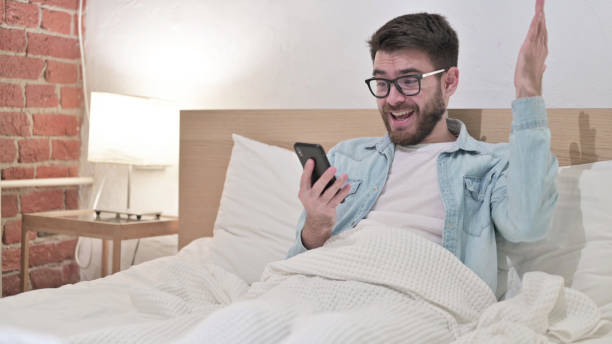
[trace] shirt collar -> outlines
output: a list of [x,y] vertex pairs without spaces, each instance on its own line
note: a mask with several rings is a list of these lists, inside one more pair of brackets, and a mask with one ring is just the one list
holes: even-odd
[[[482,151],[482,147],[477,140],[470,136],[464,123],[457,119],[451,118],[446,118],[448,130],[454,135],[457,136],[456,145],[452,146],[447,152],[453,152],[459,150],[480,152]],[[379,153],[384,154],[389,148],[389,146],[394,147],[387,133],[385,136],[376,141],[372,145],[364,147],[367,149],[376,149]]]

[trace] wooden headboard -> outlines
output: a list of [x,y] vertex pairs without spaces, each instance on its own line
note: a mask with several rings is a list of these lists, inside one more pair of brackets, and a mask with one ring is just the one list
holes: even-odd
[[[180,127],[179,199],[179,249],[198,237],[211,236],[232,148],[231,134],[236,133],[266,143],[292,149],[293,143],[299,141],[320,143],[328,150],[339,141],[356,137],[385,135],[385,129],[377,110],[181,110]],[[612,160],[612,109],[548,109],[548,119],[552,135],[551,147],[561,166],[581,164],[604,160]],[[506,142],[509,136],[512,114],[510,109],[449,109],[449,116],[464,121],[472,137],[492,143]]]

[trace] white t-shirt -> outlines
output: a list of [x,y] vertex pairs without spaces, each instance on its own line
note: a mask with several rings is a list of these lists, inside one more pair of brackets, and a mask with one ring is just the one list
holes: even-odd
[[360,225],[382,225],[405,228],[425,237],[441,245],[445,218],[445,213],[439,188],[437,168],[437,159],[440,153],[450,148],[456,142],[444,142],[431,144],[422,144],[410,146],[402,146],[396,145],[394,159],[385,185],[380,196],[367,216],[360,221]]

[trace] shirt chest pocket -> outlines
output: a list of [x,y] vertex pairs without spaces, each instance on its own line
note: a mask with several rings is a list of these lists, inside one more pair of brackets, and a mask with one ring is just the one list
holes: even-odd
[[484,178],[473,176],[464,176],[464,193],[463,197],[464,203],[464,207],[463,230],[470,235],[480,236],[483,230],[490,227],[491,223],[490,216],[490,208],[488,204],[485,204],[486,194],[487,187],[484,182]]
[[480,201],[484,201],[484,192],[486,188],[482,186],[483,179],[482,177],[470,176],[464,176],[464,187],[466,195],[469,195],[473,200]]
[[[350,189],[349,193],[342,202],[342,203],[338,205],[337,210],[337,214],[343,214],[349,217],[353,216],[355,211],[359,208],[359,196],[358,191],[361,184],[363,180],[355,179],[348,179],[347,184],[351,185],[351,189]],[[340,218],[337,220],[341,220]]]
[[348,194],[345,199],[345,201],[353,198],[356,194],[362,181],[361,179],[350,179],[350,177],[347,181],[347,184],[351,185],[351,188]]

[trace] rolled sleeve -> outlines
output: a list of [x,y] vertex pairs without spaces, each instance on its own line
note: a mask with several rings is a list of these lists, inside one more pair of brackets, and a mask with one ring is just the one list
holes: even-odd
[[513,117],[512,128],[512,132],[526,129],[541,128],[548,128],[548,124],[545,103],[543,97],[531,97],[527,98],[520,98],[513,101],[512,106]]

